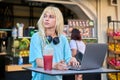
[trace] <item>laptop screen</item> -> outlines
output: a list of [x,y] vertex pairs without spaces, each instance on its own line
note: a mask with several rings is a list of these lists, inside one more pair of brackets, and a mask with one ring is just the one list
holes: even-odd
[[[93,69],[97,69],[102,67],[104,61],[105,55],[106,57],[107,47],[108,47],[107,44],[103,43],[89,43],[87,44],[86,45],[86,49],[81,62],[81,66],[80,69],[76,68],[76,70],[82,70]],[[75,69],[74,67],[73,71]]]
[[81,69],[93,69],[102,67],[104,60],[107,50],[107,44],[101,43],[88,43],[90,44],[86,44],[86,48],[85,53],[81,62]]

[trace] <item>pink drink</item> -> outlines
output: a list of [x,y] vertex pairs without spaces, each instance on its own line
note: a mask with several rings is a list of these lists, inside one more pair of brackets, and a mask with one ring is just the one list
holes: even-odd
[[43,55],[44,61],[44,70],[52,70],[52,63],[53,55],[51,54],[52,55],[48,54],[50,55],[45,54],[47,55]]

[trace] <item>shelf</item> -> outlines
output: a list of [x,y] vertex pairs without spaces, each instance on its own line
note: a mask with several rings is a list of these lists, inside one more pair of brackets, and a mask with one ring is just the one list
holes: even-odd
[[110,36],[108,33],[108,37],[109,37],[115,40],[120,40],[120,36]]
[[120,51],[116,51],[109,49],[109,51],[115,54],[120,54]]
[[0,31],[12,31],[12,29],[0,29]]
[[98,39],[96,38],[81,38],[84,39]]
[[120,40],[120,36],[112,36],[108,35],[108,37],[110,37],[115,40]]
[[108,75],[110,80],[117,80],[117,76],[118,78],[118,80],[120,80],[120,73],[109,73]]
[[115,66],[108,63],[112,68],[119,70],[120,68],[119,66]]
[[26,70],[22,68],[25,67],[31,67],[33,65],[29,64],[24,64],[22,65],[7,65],[6,64],[5,69],[7,72],[18,71],[23,71]]
[[[115,57],[108,57],[107,60],[108,65],[115,69],[119,70],[120,68],[120,64],[119,66],[115,65],[115,63],[118,63],[116,62],[120,60],[120,58],[116,58],[116,60],[115,59]],[[113,64],[113,61],[114,59],[115,61]]]
[[17,37],[21,39],[22,38],[26,38],[30,39],[32,37]]
[[113,36],[113,39],[118,40],[120,40],[120,36]]
[[[108,51],[107,60],[107,64],[108,68],[110,68],[120,70],[120,56],[119,58],[120,52],[120,43],[117,41],[120,41],[120,25],[119,27],[120,21],[115,20],[111,20],[111,16],[108,16],[107,18],[108,22],[108,26],[107,33],[108,41],[107,39],[108,43]],[[120,78],[117,73],[108,73],[108,80],[120,80]],[[112,56],[111,54],[112,52]]]
[[8,53],[4,52],[1,52],[0,55],[6,55]]

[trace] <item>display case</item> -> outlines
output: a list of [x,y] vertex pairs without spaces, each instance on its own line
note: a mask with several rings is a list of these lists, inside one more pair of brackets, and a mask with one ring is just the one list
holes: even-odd
[[[31,75],[31,71],[24,70],[23,67],[30,67],[33,65],[29,64],[29,52],[30,38],[26,37],[19,37],[21,38],[17,37],[16,39],[13,39],[12,50],[11,54],[8,55],[8,53],[5,57],[5,80],[11,80],[9,79],[14,80],[22,80],[20,79],[25,80],[30,80],[32,76]],[[21,55],[23,61],[20,65],[19,61]]]
[[[108,21],[108,27],[107,31],[108,41],[107,39],[108,43],[108,47],[107,62],[107,68],[118,69],[120,69],[120,21],[115,20],[111,20],[111,17],[109,16],[107,17]],[[120,73],[108,73],[108,80],[120,80]]]

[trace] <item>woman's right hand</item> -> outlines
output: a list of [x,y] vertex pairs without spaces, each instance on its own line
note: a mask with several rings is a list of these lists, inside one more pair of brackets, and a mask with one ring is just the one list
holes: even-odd
[[77,61],[75,57],[73,57],[70,59],[70,63],[69,61],[68,65],[75,66],[79,66],[80,65],[78,61]]
[[67,69],[67,65],[63,60],[55,64],[55,69],[62,70],[67,70],[68,68]]

